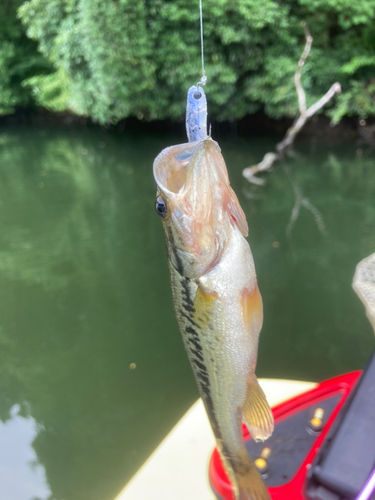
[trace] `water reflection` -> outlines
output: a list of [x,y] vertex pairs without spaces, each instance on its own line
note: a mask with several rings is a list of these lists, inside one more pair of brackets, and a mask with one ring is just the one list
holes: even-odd
[[1,479],[0,486],[0,498],[16,500],[49,500],[51,492],[46,482],[45,471],[44,467],[39,463],[32,445],[34,439],[38,431],[38,427],[36,421],[31,417],[22,417],[18,414],[21,407],[14,405],[10,412],[10,419],[4,423],[0,423],[0,475]]
[[[367,360],[374,348],[369,325],[363,315],[363,309],[350,287],[357,263],[375,249],[375,174],[373,157],[358,156],[355,145],[345,145],[315,148],[299,143],[300,158],[290,162],[291,177],[278,167],[268,175],[266,186],[251,187],[254,197],[245,203],[250,229],[250,238],[257,265],[258,278],[264,301],[265,311],[265,320],[260,343],[258,371],[279,377],[282,372],[285,377],[301,378],[303,373],[311,379],[321,379],[324,371],[326,376],[360,367],[359,359]],[[290,179],[314,208],[315,214],[322,218],[317,225],[316,217],[308,210],[301,210],[289,238],[285,232],[296,202],[295,192]],[[256,162],[258,155],[246,162]],[[322,232],[321,221],[325,222]]]
[[15,136],[2,136],[0,153],[2,161],[0,176],[1,221],[2,229],[0,237],[0,271],[3,277],[14,280],[22,280],[30,284],[40,284],[46,289],[51,290],[67,286],[71,280],[81,276],[89,280],[87,256],[88,251],[92,252],[92,259],[99,258],[100,253],[104,251],[101,230],[106,233],[107,227],[96,227],[90,224],[90,217],[95,216],[95,212],[103,213],[109,224],[113,219],[113,205],[110,201],[110,196],[103,196],[104,192],[110,194],[113,187],[108,178],[108,166],[99,170],[99,166],[103,156],[92,150],[85,149],[79,140],[56,138],[44,141],[37,137],[38,141],[34,144],[30,141],[17,141]]
[[[114,498],[127,480],[195,396],[195,392],[179,340],[175,332],[168,291],[160,296],[158,285],[168,290],[167,269],[162,259],[164,242],[157,219],[152,209],[155,187],[150,171],[150,156],[138,153],[145,149],[141,139],[124,140],[104,133],[86,134],[43,132],[24,130],[18,133],[3,135],[0,148],[0,214],[1,220],[0,247],[0,418],[5,421],[12,406],[27,401],[32,416],[41,426],[33,444],[39,460],[45,467],[48,482],[56,499],[99,500]],[[166,403],[173,400],[175,405],[167,412]],[[131,363],[136,363],[136,369],[130,370]]]
[[[167,145],[184,141],[180,138],[115,135],[98,131],[70,132],[21,129],[0,133],[0,420],[7,423],[13,405],[20,405],[19,420],[38,422],[31,442],[39,464],[43,465],[53,500],[112,500],[179,417],[198,395],[172,313],[162,230],[153,209],[155,187],[150,167],[155,156]],[[309,211],[301,210],[289,238],[284,234],[296,199],[289,177],[278,167],[271,173],[266,186],[254,186],[252,199],[239,196],[249,222],[250,237],[265,307],[265,320],[260,346],[258,375],[316,380],[363,366],[373,347],[373,336],[361,306],[350,286],[356,263],[375,250],[375,173],[371,157],[359,158],[354,145],[343,148],[311,151],[301,146],[302,162],[291,165],[293,182],[323,216],[328,235],[323,237]],[[221,143],[235,191],[240,194],[247,186],[240,173],[243,166],[255,161],[273,146],[274,141],[250,143],[239,140]]]
[[289,178],[294,194],[295,198],[295,202],[286,228],[286,236],[290,239],[292,235],[293,228],[297,221],[299,217],[301,208],[304,208],[310,212],[321,235],[326,236],[328,235],[327,230],[325,226],[324,218],[322,214],[314,204],[306,197],[304,195],[302,191],[301,186],[293,177],[291,169],[288,165],[283,165],[284,171]]

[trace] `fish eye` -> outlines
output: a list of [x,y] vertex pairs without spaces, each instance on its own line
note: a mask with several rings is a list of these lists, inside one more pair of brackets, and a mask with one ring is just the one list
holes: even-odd
[[157,213],[160,217],[165,218],[168,214],[167,204],[166,203],[161,196],[158,196],[156,199],[155,205],[155,209]]
[[198,100],[199,99],[202,97],[202,93],[198,91],[194,93],[193,96],[194,98]]

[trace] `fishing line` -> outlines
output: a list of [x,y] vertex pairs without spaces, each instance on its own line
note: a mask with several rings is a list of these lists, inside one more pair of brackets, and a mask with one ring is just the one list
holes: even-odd
[[200,27],[201,47],[202,68],[202,76],[201,81],[196,85],[206,85],[207,78],[205,74],[204,63],[204,50],[203,29],[203,23],[202,4],[202,0],[199,0],[200,20]]

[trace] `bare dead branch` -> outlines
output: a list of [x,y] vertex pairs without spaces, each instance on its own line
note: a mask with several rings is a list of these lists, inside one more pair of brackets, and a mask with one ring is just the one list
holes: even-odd
[[257,173],[266,170],[270,170],[273,164],[276,160],[280,159],[278,154],[272,152],[268,152],[264,157],[262,161],[256,165],[252,167],[248,167],[243,170],[243,176],[255,184],[260,184],[260,185],[264,184],[264,180],[256,177],[255,176]]
[[296,136],[303,127],[307,120],[306,116],[300,115],[291,127],[287,131],[285,136],[283,140],[276,145],[276,150],[279,154],[280,158],[284,156],[284,154],[292,145]]
[[297,68],[294,77],[294,81],[297,94],[300,114],[296,119],[291,127],[287,131],[283,140],[276,145],[276,153],[266,153],[261,162],[254,166],[248,167],[243,170],[243,176],[251,182],[255,184],[264,184],[264,181],[259,182],[259,178],[255,177],[257,173],[270,170],[275,162],[283,159],[291,148],[297,135],[303,127],[308,119],[309,119],[332,99],[334,95],[341,92],[341,85],[337,82],[333,84],[326,94],[313,105],[306,109],[306,97],[301,82],[301,76],[303,68],[312,46],[313,39],[305,22],[305,21],[300,22],[304,29],[306,42],[304,49],[298,62]]
[[312,117],[315,113],[331,100],[334,95],[341,92],[341,86],[337,81],[329,90],[324,96],[311,106],[302,114],[298,118],[291,127],[287,130],[285,138],[281,142],[276,145],[276,149],[280,157],[283,156],[284,151],[292,146],[296,136],[300,131],[303,127],[308,119]]
[[341,87],[340,83],[336,82],[332,86],[326,94],[314,104],[308,108],[306,112],[307,116],[307,118],[309,118],[314,115],[317,111],[327,104],[335,94],[337,94],[341,93]]
[[310,52],[313,40],[313,38],[310,33],[306,24],[304,20],[300,23],[304,27],[306,41],[304,50],[302,54],[298,63],[297,69],[294,76],[294,81],[298,97],[299,106],[300,114],[303,115],[306,111],[306,100],[304,91],[301,84],[301,76],[304,64]]

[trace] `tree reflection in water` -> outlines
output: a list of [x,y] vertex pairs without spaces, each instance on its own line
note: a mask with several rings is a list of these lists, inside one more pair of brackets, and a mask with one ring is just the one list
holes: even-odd
[[[76,500],[96,500],[113,499],[165,433],[196,396],[185,359],[178,356],[180,342],[175,332],[168,292],[160,296],[157,286],[168,288],[167,268],[159,256],[163,255],[163,238],[152,208],[155,190],[150,165],[160,145],[147,138],[149,153],[141,139],[111,136],[104,132],[53,132],[24,130],[0,135],[0,212],[1,222],[0,245],[0,418],[6,422],[13,404],[20,404],[22,416],[30,415],[41,425],[32,445],[40,462],[45,468],[53,499]],[[167,403],[173,400],[175,405],[168,410]],[[129,365],[135,362],[137,369],[130,370]]]

